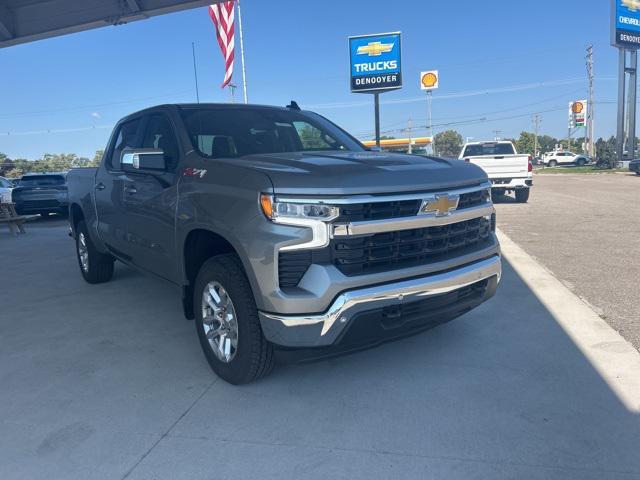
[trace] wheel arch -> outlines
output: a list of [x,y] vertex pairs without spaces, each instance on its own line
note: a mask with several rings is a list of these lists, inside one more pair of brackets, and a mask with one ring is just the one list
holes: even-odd
[[197,227],[189,231],[182,242],[181,255],[182,272],[183,308],[186,319],[194,319],[193,304],[193,290],[198,273],[203,263],[213,256],[230,253],[236,254],[240,259],[255,295],[255,280],[251,274],[246,261],[246,257],[238,246],[226,236],[207,228]]

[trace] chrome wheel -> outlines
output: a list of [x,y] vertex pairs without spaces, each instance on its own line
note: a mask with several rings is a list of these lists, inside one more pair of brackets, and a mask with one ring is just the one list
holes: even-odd
[[224,287],[218,281],[212,281],[205,286],[202,297],[202,319],[205,335],[212,350],[218,359],[225,363],[229,363],[235,356],[237,350],[238,340],[238,325],[236,312],[232,301]]
[[78,255],[80,260],[81,266],[84,272],[88,272],[89,268],[89,255],[87,245],[87,240],[83,232],[80,232],[78,238]]

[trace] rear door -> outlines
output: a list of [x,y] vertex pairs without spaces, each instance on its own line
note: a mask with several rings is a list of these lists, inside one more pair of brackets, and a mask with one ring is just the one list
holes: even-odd
[[528,156],[524,155],[516,155],[512,144],[508,143],[490,142],[486,143],[467,145],[463,153],[463,157],[482,168],[490,178],[520,176],[527,173],[528,169]]
[[124,185],[126,176],[121,163],[123,150],[129,148],[138,148],[141,142],[141,117],[123,123],[118,126],[102,164],[97,172],[95,182],[95,200],[98,220],[97,229],[102,240],[115,255],[126,260],[131,260],[131,253],[128,248],[125,216],[126,212],[123,199],[124,195]]
[[177,176],[176,171],[180,153],[174,128],[169,118],[163,113],[154,113],[145,117],[144,121],[141,148],[161,149],[164,153],[167,167],[165,172],[151,173],[138,172],[127,169],[124,185],[124,202],[127,231],[128,248],[133,252],[133,261],[142,268],[177,283],[178,276],[175,258],[175,220],[177,201]]

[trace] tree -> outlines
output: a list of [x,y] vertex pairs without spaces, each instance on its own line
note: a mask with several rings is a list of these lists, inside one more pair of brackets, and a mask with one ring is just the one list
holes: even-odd
[[614,168],[617,162],[616,147],[616,138],[612,136],[607,140],[600,138],[596,141],[596,152],[597,166],[603,168]]
[[13,161],[5,154],[0,152],[0,175],[6,175],[8,171],[10,171],[13,167]]
[[434,143],[435,151],[439,156],[448,157],[458,157],[463,144],[463,138],[456,130],[447,130],[434,135]]
[[95,167],[99,166],[101,162],[104,155],[104,150],[97,150],[91,162],[90,166],[94,166]]
[[535,134],[528,132],[522,131],[519,138],[515,143],[517,152],[521,154],[526,154],[535,155]]
[[557,139],[548,135],[543,135],[538,137],[539,152],[543,153],[553,151],[558,143]]

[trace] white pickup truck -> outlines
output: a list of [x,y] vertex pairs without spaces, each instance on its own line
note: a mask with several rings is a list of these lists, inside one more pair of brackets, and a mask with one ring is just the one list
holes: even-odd
[[529,197],[529,189],[533,185],[531,155],[518,155],[512,142],[506,141],[488,141],[486,142],[474,142],[466,143],[460,153],[459,159],[475,164],[483,169],[492,183],[492,193],[497,194],[502,194],[513,191],[517,202],[526,203]]

